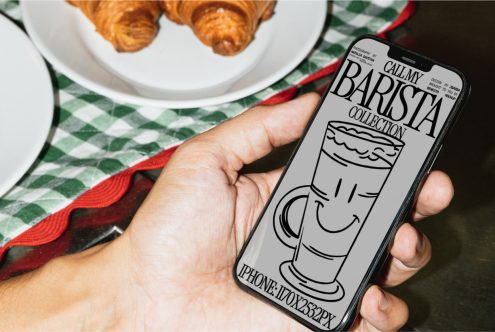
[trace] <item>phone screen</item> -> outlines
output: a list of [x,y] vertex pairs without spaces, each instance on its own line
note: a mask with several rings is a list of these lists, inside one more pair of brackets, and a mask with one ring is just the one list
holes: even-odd
[[463,91],[463,80],[456,72],[371,38],[363,38],[354,44],[343,61],[320,108],[276,188],[236,266],[236,279],[246,287],[318,329],[329,330],[342,326],[357,299],[358,290],[367,282],[366,276],[404,204],[411,195],[411,190],[433,147]]

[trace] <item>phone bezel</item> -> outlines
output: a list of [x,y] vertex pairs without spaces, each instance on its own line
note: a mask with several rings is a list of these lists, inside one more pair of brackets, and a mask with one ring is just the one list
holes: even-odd
[[[364,35],[355,39],[349,46],[335,74],[337,78],[345,60],[356,43],[364,39],[371,39],[387,45],[396,52],[419,59],[431,69],[434,64],[456,73],[460,77],[463,85],[460,94],[432,146],[412,185],[397,214],[394,218],[381,244],[350,303],[337,327],[332,330],[348,330],[354,322],[362,297],[371,284],[372,279],[381,269],[388,256],[389,246],[398,228],[403,222],[412,207],[416,197],[416,192],[428,173],[447,135],[455,125],[470,93],[470,85],[464,74],[455,68],[443,64],[430,58],[386,40],[373,35]],[[237,257],[233,269],[233,276],[236,283],[243,290],[284,312],[305,326],[311,329],[321,330],[321,328],[312,324],[269,298],[247,286],[238,279],[237,272],[238,265],[262,218],[273,197],[284,177],[289,165],[291,164],[301,145],[302,140],[306,135],[328,94],[333,82],[332,82],[325,91],[314,113],[308,123],[281,176],[265,206],[259,216],[257,221]]]

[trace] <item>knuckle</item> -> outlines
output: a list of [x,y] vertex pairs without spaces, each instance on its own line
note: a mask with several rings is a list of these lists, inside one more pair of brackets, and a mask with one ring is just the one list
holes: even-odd
[[398,235],[399,239],[399,248],[397,258],[401,261],[407,265],[414,263],[418,256],[418,252],[421,245],[420,240],[419,232],[415,230],[413,226],[409,224],[404,224]]
[[417,236],[411,243],[408,247],[408,250],[406,250],[403,257],[402,256],[402,260],[407,266],[412,267],[416,267],[418,264],[420,260],[421,256],[421,251],[420,247],[422,246],[421,241]]
[[454,190],[452,185],[446,185],[438,188],[434,196],[434,200],[438,207],[441,209],[448,207],[454,195]]
[[409,318],[409,309],[407,304],[401,299],[397,298],[394,304],[394,308],[387,315],[384,320],[380,330],[385,331],[397,331],[401,329],[407,322]]
[[431,243],[427,236],[423,234],[423,239],[424,247],[422,255],[423,255],[422,264],[421,268],[422,267],[423,267],[429,263],[431,259],[432,255],[432,248]]
[[401,235],[401,248],[396,253],[395,257],[408,269],[418,269],[427,264],[431,257],[431,245],[427,237],[421,232],[409,225],[408,229],[404,229],[404,231]]
[[450,180],[447,175],[441,176],[429,186],[427,190],[423,194],[424,214],[428,216],[435,214],[446,208],[450,203],[454,195],[454,188]]

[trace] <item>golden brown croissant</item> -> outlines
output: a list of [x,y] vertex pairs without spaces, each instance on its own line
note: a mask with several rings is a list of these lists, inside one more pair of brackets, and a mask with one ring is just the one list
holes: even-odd
[[141,49],[149,45],[154,38],[158,30],[157,21],[159,19],[161,12],[159,4],[155,1],[139,0],[66,0],[71,4],[80,8],[83,13],[91,20],[100,34],[113,45],[116,50],[120,52],[133,52]]
[[234,55],[245,49],[252,39],[260,21],[270,18],[272,15],[276,0],[206,0],[202,1],[198,0],[161,0],[160,2],[163,10],[168,18],[179,24],[185,24],[192,28],[197,37],[205,44],[212,47],[214,52],[223,55]]

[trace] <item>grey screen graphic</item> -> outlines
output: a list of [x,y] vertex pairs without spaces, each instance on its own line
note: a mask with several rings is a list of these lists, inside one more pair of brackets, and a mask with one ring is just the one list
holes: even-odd
[[378,249],[406,197],[409,190],[462,90],[462,79],[454,72],[434,64],[430,71],[421,71],[388,57],[389,46],[368,37],[358,41],[350,51],[332,85],[328,94],[271,200],[265,210],[253,235],[237,265],[236,275],[238,280],[254,291],[283,307],[319,329],[330,330],[339,326]]

